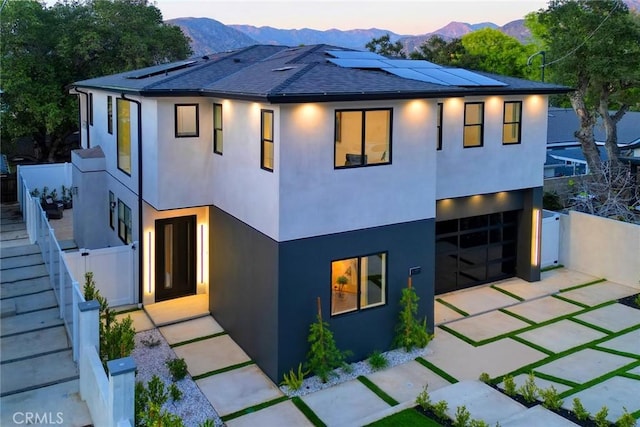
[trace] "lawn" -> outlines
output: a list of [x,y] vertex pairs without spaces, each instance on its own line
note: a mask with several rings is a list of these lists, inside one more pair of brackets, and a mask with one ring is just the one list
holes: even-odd
[[431,419],[426,417],[414,409],[406,409],[368,425],[374,427],[399,427],[406,426],[411,427],[415,426],[438,427],[442,425]]

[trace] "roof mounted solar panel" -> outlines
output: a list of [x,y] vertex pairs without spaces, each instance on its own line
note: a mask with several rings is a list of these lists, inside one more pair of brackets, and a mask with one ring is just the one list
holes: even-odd
[[339,59],[329,58],[328,61],[337,65],[341,67],[348,68],[367,68],[380,69],[389,65],[378,59]]
[[445,86],[450,86],[443,81],[429,76],[425,74],[412,69],[404,68],[395,68],[391,67],[389,68],[383,68],[383,70],[389,73],[403,78],[421,81],[423,82],[432,83]]
[[473,72],[465,69],[453,68],[451,69],[445,69],[445,71],[456,76],[464,78],[470,80],[479,86],[508,86],[505,83]]
[[448,69],[441,68],[437,69],[430,68],[428,69],[416,69],[415,71],[426,75],[431,78],[439,80],[443,82],[447,85],[454,86],[479,86],[470,80],[457,76],[448,72]]
[[148,67],[143,69],[137,70],[126,76],[127,79],[141,79],[150,77],[174,71],[188,67],[193,64],[197,62],[196,60],[186,60],[184,61],[162,64],[156,66]]
[[334,50],[326,51],[326,53],[336,58],[343,59],[387,59],[383,56],[373,52],[365,51],[350,51]]
[[384,59],[383,61],[388,64],[392,67],[401,68],[407,68],[411,69],[422,68],[444,68],[437,64],[424,60],[399,59]]

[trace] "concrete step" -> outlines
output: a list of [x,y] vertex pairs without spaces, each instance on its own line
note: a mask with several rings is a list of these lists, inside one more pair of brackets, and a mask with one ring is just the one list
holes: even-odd
[[16,315],[16,307],[15,302],[12,298],[7,300],[1,300],[0,303],[0,318],[3,318],[12,316]]
[[11,299],[14,301],[17,315],[25,313],[57,307],[58,305],[53,289],[40,293],[17,297]]
[[6,270],[24,267],[36,266],[43,263],[43,259],[40,253],[35,254],[19,256],[15,257],[0,258],[0,270]]
[[39,330],[61,325],[63,324],[63,320],[59,318],[59,308],[54,308],[8,317],[3,319],[0,328],[0,337],[6,337],[17,334]]
[[65,350],[53,353],[20,360],[14,362],[4,363],[0,365],[0,395],[1,397],[71,380],[78,378],[78,372],[75,364],[72,359],[72,350]]
[[5,363],[50,353],[71,348],[64,325],[56,327],[20,334],[0,339],[0,345],[2,349],[0,356],[0,363]]
[[0,248],[0,258],[4,259],[11,257],[16,257],[28,255],[39,254],[41,253],[39,246],[36,244],[27,244],[27,245],[12,247],[4,247]]
[[44,264],[38,264],[40,265],[25,267],[21,267],[8,270],[2,271],[2,282],[3,284],[15,282],[29,279],[33,279],[41,277],[48,276],[48,273]]
[[49,276],[33,279],[18,281],[11,283],[4,283],[0,284],[0,298],[3,300],[36,293],[44,292],[52,289],[49,280]]
[[24,222],[20,221],[7,221],[3,220],[1,225],[2,233],[20,231],[26,231],[26,226]]

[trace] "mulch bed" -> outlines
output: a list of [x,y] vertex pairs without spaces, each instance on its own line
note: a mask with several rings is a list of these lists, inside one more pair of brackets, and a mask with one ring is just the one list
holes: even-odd
[[633,308],[640,309],[640,305],[636,304],[636,300],[640,294],[640,293],[638,294],[629,296],[618,300],[619,303]]

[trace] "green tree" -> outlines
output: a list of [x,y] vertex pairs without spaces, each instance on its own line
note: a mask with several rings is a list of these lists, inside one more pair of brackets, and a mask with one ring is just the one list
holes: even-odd
[[186,58],[191,52],[188,40],[177,27],[164,24],[159,10],[146,0],[89,0],[85,2],[71,1],[59,2],[50,7],[35,0],[20,1],[10,0],[2,7],[0,23],[0,52],[2,56],[2,98],[1,121],[3,144],[23,136],[32,136],[46,157],[53,161],[57,145],[78,128],[77,99],[67,94],[66,86],[75,81]]
[[434,35],[420,45],[416,51],[410,53],[410,59],[425,60],[442,65],[453,66],[461,66],[466,53],[460,38],[455,38],[448,42],[439,35]]
[[384,56],[395,58],[405,58],[406,56],[403,46],[401,42],[397,41],[395,43],[390,41],[390,36],[388,33],[378,38],[371,38],[373,39],[364,46],[370,51],[377,53]]
[[580,143],[589,167],[594,172],[599,170],[602,162],[594,139],[594,126],[600,115],[607,135],[606,144],[609,160],[616,163],[619,152],[617,145],[617,124],[632,105],[638,107],[640,100],[640,43],[640,27],[638,17],[630,12],[622,0],[553,0],[546,9],[526,16],[526,23],[539,44],[546,52],[548,73],[553,81],[576,88],[567,95],[579,119],[580,127],[575,134]]

